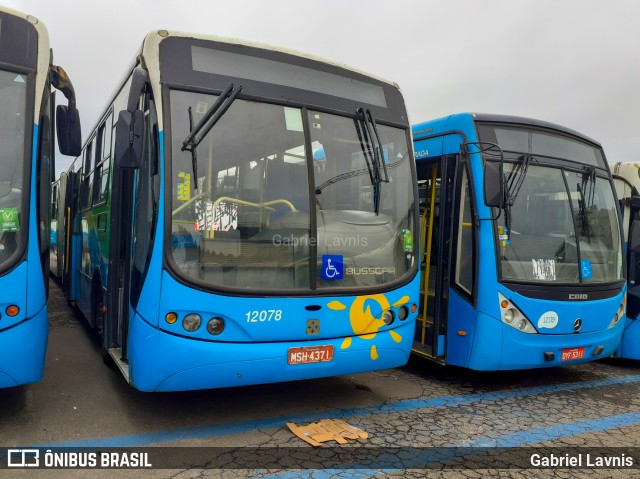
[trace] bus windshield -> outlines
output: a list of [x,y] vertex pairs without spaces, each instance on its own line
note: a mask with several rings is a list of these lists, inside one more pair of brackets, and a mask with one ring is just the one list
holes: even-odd
[[17,250],[21,240],[22,201],[24,158],[26,124],[27,80],[26,75],[0,70],[0,268],[2,268]]
[[[497,229],[502,275],[502,279],[532,282],[551,282],[572,284],[616,281],[622,278],[622,265],[618,218],[611,182],[588,171],[582,172],[567,171],[559,168],[530,165],[515,201],[509,212],[510,218],[510,231],[505,230],[505,213],[501,214]],[[506,177],[516,168],[516,164],[505,164]]]
[[[170,94],[172,152],[172,177],[171,244],[172,258],[180,273],[215,288],[273,290],[310,289],[313,275],[316,288],[387,284],[404,275],[412,264],[405,256],[402,230],[409,236],[413,193],[406,131],[378,124],[389,181],[380,185],[379,212],[374,212],[372,182],[365,158],[366,145],[358,137],[358,120],[310,111],[306,117],[300,108],[237,99],[197,146],[195,161],[190,152],[181,150],[190,130],[189,107],[193,115],[192,124],[196,124],[219,97],[209,94],[172,90]],[[311,133],[310,152],[305,141],[305,129]],[[310,192],[310,177],[316,181]],[[314,214],[317,231],[312,231]],[[315,198],[315,204],[310,206],[310,198]]]

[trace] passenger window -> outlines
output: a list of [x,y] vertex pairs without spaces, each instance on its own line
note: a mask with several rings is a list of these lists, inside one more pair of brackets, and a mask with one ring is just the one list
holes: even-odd
[[106,201],[108,194],[110,158],[112,135],[112,114],[110,114],[101,126],[99,130],[97,144],[96,161],[97,165],[93,177],[93,203],[98,204]]
[[93,149],[95,141],[93,139],[86,148],[85,153],[85,169],[84,167],[85,176],[83,180],[81,203],[81,209],[83,210],[87,209],[91,206],[93,177],[92,177],[91,173],[93,153]]
[[471,193],[467,169],[463,167],[460,192],[460,209],[457,222],[458,227],[456,261],[455,280],[456,284],[470,296],[473,294],[473,290],[475,270],[475,258],[474,235],[473,221],[471,205]]

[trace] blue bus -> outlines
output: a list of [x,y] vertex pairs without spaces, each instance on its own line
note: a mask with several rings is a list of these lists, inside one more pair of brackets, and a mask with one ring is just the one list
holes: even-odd
[[64,292],[100,335],[106,361],[113,361],[132,386],[143,391],[193,390],[331,376],[401,366],[409,359],[419,296],[419,281],[414,234],[418,220],[416,177],[407,112],[398,85],[334,63],[289,50],[203,35],[184,35],[162,30],[148,34],[128,71],[85,141],[82,152],[61,180],[66,192],[59,204],[69,221],[56,237]]
[[500,370],[543,367],[584,362],[611,355],[620,342],[624,323],[626,285],[618,205],[610,171],[600,144],[584,135],[561,126],[527,118],[496,115],[463,113],[413,125],[421,211],[421,263],[423,282],[413,352],[442,363],[477,370]]
[[[54,116],[57,125],[60,153],[76,155],[80,147],[80,126],[73,88],[64,70],[53,64],[47,31],[43,23],[34,17],[0,6],[0,388],[16,386],[38,381],[42,377],[48,332],[47,321],[47,304],[49,268],[49,208],[51,179],[54,175]],[[59,106],[54,114],[55,99],[51,91],[52,87],[60,90],[69,100],[69,106]]]
[[640,165],[636,163],[616,163],[612,168],[614,182],[621,207],[623,228],[623,236],[627,258],[627,300],[624,331],[620,345],[615,353],[616,357],[636,360],[640,360],[640,322],[638,318],[640,314],[640,239],[636,238],[632,241],[631,233],[635,230],[635,235],[640,234]]

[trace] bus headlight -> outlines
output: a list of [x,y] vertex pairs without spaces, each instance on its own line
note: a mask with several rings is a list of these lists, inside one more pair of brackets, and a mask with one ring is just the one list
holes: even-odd
[[526,317],[513,303],[506,299],[503,295],[499,293],[499,302],[501,318],[504,323],[522,332],[529,334],[535,334],[538,332]]
[[398,311],[398,317],[401,321],[405,320],[408,316],[409,315],[409,311],[407,307],[405,306],[401,306]]
[[195,313],[191,313],[184,317],[182,323],[183,327],[186,331],[190,332],[194,332],[199,328],[201,323],[201,319],[199,315]]
[[213,317],[215,318],[210,319],[208,323],[207,324],[207,331],[212,335],[218,335],[224,330],[225,324],[223,319],[218,317]]
[[625,314],[626,313],[625,308],[625,304],[621,303],[618,309],[608,327],[609,328],[610,328],[616,325]]
[[385,325],[389,325],[393,323],[394,319],[394,314],[392,311],[388,310],[386,311],[385,311],[382,317],[383,321],[384,321]]
[[512,324],[515,318],[516,319],[518,315],[518,314],[517,310],[513,308],[508,308],[504,313],[504,319],[507,324]]

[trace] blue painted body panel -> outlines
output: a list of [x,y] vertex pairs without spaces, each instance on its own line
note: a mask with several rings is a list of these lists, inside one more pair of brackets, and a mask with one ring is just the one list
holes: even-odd
[[[156,309],[149,321],[137,314],[131,322],[128,343],[132,386],[144,391],[168,391],[223,387],[340,375],[401,366],[407,362],[413,336],[415,312],[403,321],[397,319],[389,326],[384,325],[370,335],[356,335],[358,315],[368,307],[373,315],[381,313],[382,295],[392,305],[404,297],[410,298],[408,303],[417,302],[418,276],[409,284],[394,291],[369,297],[360,303],[357,297],[272,297],[222,296],[193,289],[176,281],[167,272],[163,272],[161,281],[160,310]],[[332,362],[298,365],[287,365],[287,354],[289,347],[334,345],[334,358]],[[247,310],[282,310],[281,320],[249,322],[246,315]],[[187,333],[182,327],[182,319],[190,312],[197,312],[203,319],[203,324],[193,333]],[[224,317],[226,325],[221,336],[211,336],[206,330],[206,321],[215,316]],[[308,335],[306,329],[307,319],[319,319],[320,329],[318,334]],[[167,312],[178,313],[178,321],[172,325],[163,320]],[[306,311],[305,305],[323,305],[320,311]],[[344,304],[344,309],[332,309],[326,305],[337,302]],[[344,334],[345,327],[351,331],[347,345]]]
[[[402,336],[402,341],[398,344],[387,334],[380,333],[372,340],[355,337],[350,348],[341,350],[343,338],[308,341],[250,343],[227,343],[195,340],[169,334],[153,327],[136,315],[132,322],[129,339],[129,355],[132,385],[141,391],[172,391],[234,386],[315,378],[355,373],[400,366],[407,362],[413,335],[413,324],[409,319],[394,330]],[[288,349],[294,346],[334,345],[334,361],[321,363],[289,365],[287,361]],[[374,343],[379,357],[374,362],[371,358],[371,348]]]
[[640,360],[640,321],[637,319],[633,320],[625,316],[625,321],[620,321],[625,324],[622,338],[619,349],[614,353],[618,357],[627,359]]
[[16,386],[36,382],[42,379],[48,334],[47,310],[46,305],[39,313],[15,326],[0,331],[0,388]]
[[[561,350],[566,348],[585,347],[585,356],[582,360],[569,361],[564,364],[589,361],[611,355],[620,343],[623,331],[623,321],[608,329],[626,293],[626,287],[615,297],[602,300],[578,302],[542,300],[522,296],[499,283],[495,249],[493,222],[487,219],[491,217],[490,208],[485,205],[483,195],[483,165],[479,154],[472,154],[470,163],[476,210],[480,222],[477,230],[478,256],[477,298],[475,306],[460,296],[453,287],[448,291],[449,306],[445,363],[478,370],[502,370],[546,367],[561,365]],[[418,124],[413,126],[414,144],[417,162],[439,161],[442,155],[460,153],[461,135],[453,134],[431,139],[420,139],[426,136],[457,130],[464,133],[468,142],[479,141],[472,114],[462,113]],[[516,305],[537,330],[537,334],[524,333],[502,322],[499,308],[499,292]],[[550,311],[557,312],[559,321],[553,329],[539,328],[538,321],[543,314]],[[575,333],[573,327],[576,318],[582,318],[583,325],[580,333]],[[543,352],[555,352],[555,361],[545,361]],[[604,346],[602,353],[596,356],[591,356],[594,346]],[[469,146],[471,152],[477,151],[477,147]],[[467,335],[461,336],[457,331],[464,331]]]

